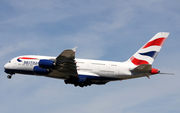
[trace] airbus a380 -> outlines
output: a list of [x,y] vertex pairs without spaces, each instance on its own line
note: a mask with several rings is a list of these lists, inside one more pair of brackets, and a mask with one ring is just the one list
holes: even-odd
[[162,47],[169,34],[168,32],[159,32],[143,46],[131,57],[127,60],[128,61],[123,62],[103,61],[99,60],[79,59],[75,58],[75,53],[76,49],[77,48],[64,50],[58,57],[41,56],[33,55],[19,56],[14,58],[6,64],[5,64],[4,68],[6,73],[10,75],[6,76],[10,79],[14,74],[22,74],[42,76],[60,79],[63,79],[66,84],[74,84],[74,86],[78,86],[82,87],[94,84],[101,85],[105,84],[108,82],[112,81],[123,80],[141,77],[148,77],[148,79],[150,75],[160,74],[160,70],[158,69],[152,68],[152,63]]

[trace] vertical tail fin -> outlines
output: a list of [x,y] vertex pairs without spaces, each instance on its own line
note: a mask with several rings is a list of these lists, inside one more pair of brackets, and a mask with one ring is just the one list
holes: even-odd
[[129,59],[128,60],[127,62],[130,62],[137,66],[143,64],[152,64],[157,55],[162,47],[169,34],[168,32],[160,32],[158,33],[151,39],[140,49]]

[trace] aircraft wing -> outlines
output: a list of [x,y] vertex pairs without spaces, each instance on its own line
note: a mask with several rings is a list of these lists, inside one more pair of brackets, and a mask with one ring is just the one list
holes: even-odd
[[69,50],[64,50],[56,59],[56,63],[55,70],[61,73],[67,74],[69,75],[73,75],[77,76],[77,71],[75,59],[75,49],[67,49]]
[[112,80],[116,80],[116,79],[105,77],[101,77],[98,75],[94,73],[79,71],[77,73],[77,68],[75,58],[75,50],[76,48],[72,49],[68,49],[63,51],[55,60],[55,68],[49,73],[48,77],[64,79],[66,84],[68,83],[73,84],[76,86],[78,85],[82,87],[85,86],[93,84],[105,84],[110,81]]
[[142,64],[138,66],[134,69],[130,71],[133,71],[131,72],[140,73],[144,73],[155,74],[159,74],[160,72],[160,70],[158,69],[152,68],[152,65],[148,64]]

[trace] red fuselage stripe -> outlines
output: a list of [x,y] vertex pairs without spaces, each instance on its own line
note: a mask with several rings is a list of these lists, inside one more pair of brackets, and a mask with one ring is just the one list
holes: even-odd
[[36,59],[38,58],[34,58],[26,57],[20,57],[17,59]]

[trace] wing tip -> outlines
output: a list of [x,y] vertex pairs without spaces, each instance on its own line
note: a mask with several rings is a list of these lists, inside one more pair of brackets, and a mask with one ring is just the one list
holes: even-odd
[[77,48],[79,47],[77,46],[71,50],[75,51],[73,52],[75,53]]

